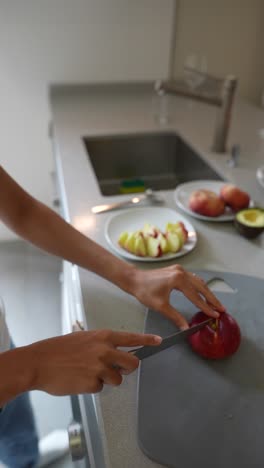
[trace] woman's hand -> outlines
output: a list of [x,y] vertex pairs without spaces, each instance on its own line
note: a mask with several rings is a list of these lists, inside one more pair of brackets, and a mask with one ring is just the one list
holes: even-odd
[[202,279],[194,274],[187,271],[180,265],[174,265],[169,267],[158,269],[145,271],[137,269],[134,273],[132,294],[142,303],[148,307],[160,312],[168,318],[172,320],[176,325],[182,329],[188,328],[188,323],[178,310],[171,306],[169,302],[170,294],[173,289],[179,290],[195,305],[207,315],[213,317],[218,317],[220,312],[226,311],[224,307],[210,290]]
[[129,347],[149,345],[158,345],[162,341],[161,337],[153,335],[119,332],[108,330],[95,330],[78,332],[37,342],[27,347],[29,354],[29,360],[34,363],[34,375],[31,389],[42,390],[55,395],[62,395],[86,393],[95,393],[101,391],[105,384],[116,386],[122,384],[122,374],[129,374],[139,366],[139,359],[131,353],[118,349],[118,347]]

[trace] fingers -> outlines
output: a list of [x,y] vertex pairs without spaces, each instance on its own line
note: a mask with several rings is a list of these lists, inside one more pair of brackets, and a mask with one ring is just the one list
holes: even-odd
[[134,371],[138,367],[139,361],[137,357],[130,353],[114,349],[109,351],[107,359],[108,366],[103,370],[100,376],[104,383],[110,385],[117,386],[121,385],[122,381],[122,374],[128,374]]
[[87,390],[88,393],[98,393],[102,391],[104,384],[104,382],[100,379],[96,379],[96,380],[93,384],[89,383]]
[[169,304],[165,304],[159,311],[165,316],[176,324],[176,326],[180,328],[182,330],[189,328],[189,326],[187,320],[182,316],[180,312]]
[[112,385],[113,386],[117,386],[121,385],[123,379],[121,374],[119,370],[115,369],[112,367],[113,368],[108,368],[104,370],[100,376],[104,384]]
[[191,274],[193,283],[197,288],[199,291],[205,298],[207,302],[220,312],[224,312],[226,310],[225,308],[212,292],[208,287],[204,281],[198,276],[194,275],[196,274]]
[[219,313],[212,308],[206,301],[202,299],[200,295],[197,291],[193,286],[189,284],[185,289],[184,287],[183,292],[187,298],[207,315],[214,318],[218,318],[219,317]]
[[156,335],[144,334],[125,332],[118,332],[112,331],[111,334],[110,339],[111,343],[115,346],[120,346],[124,347],[151,345],[151,346],[155,345],[159,345],[161,343],[162,339],[161,337]]
[[139,364],[139,360],[138,359],[134,354],[116,349],[112,350],[109,354],[109,358],[111,361],[111,365],[113,365],[118,368],[122,370],[122,373],[127,374],[131,373],[132,372],[137,368]]

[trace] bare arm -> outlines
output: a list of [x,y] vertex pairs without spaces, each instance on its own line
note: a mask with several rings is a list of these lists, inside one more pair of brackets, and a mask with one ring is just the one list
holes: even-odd
[[53,211],[35,199],[26,192],[1,168],[0,173],[0,216],[4,223],[19,235],[41,248],[52,254],[70,261],[103,277],[127,292],[135,296],[145,305],[159,311],[172,320],[182,328],[188,327],[186,320],[177,310],[170,305],[169,298],[171,290],[177,289],[183,292],[188,299],[209,316],[217,317],[219,313],[225,309],[200,278],[186,271],[179,265],[174,265],[170,267],[145,271],[139,269],[115,256],[87,237],[82,234],[65,221]]
[[[20,236],[52,254],[77,264],[103,277],[134,296],[144,304],[162,313],[182,328],[189,326],[184,317],[168,303],[171,289],[179,289],[195,304],[208,315],[218,316],[217,310],[221,312],[224,308],[206,286],[201,279],[184,270],[180,265],[159,269],[143,271],[119,259],[79,232],[54,212],[24,191],[4,170],[0,167],[0,217],[4,223]],[[74,333],[37,342],[31,345],[0,353],[0,369],[1,373],[0,394],[0,406],[26,390],[38,389],[57,395],[91,392],[92,393],[100,391],[104,384],[119,385],[122,381],[122,373],[132,372],[138,365],[138,359],[130,353],[122,351],[118,347],[124,347],[159,344],[162,339],[148,335],[102,330]]]
[[0,168],[0,216],[2,220],[7,226],[21,237],[27,240],[46,251],[56,256],[60,257],[89,270],[107,279],[128,292],[132,292],[130,289],[131,282],[135,269],[133,266],[119,259],[84,235],[80,233],[53,211],[43,204],[32,197],[25,191],[5,172],[3,168]]

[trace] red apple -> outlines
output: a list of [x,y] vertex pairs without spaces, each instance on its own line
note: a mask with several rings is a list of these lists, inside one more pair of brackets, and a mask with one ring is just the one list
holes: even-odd
[[230,206],[233,211],[238,211],[242,209],[246,208],[249,206],[250,198],[248,194],[236,186],[232,184],[226,184],[221,188],[220,192],[220,196],[226,204]]
[[223,214],[225,210],[225,202],[215,193],[211,191],[202,189],[192,192],[189,199],[189,206],[191,210],[199,214],[210,217],[215,217],[219,216]]
[[[188,340],[193,350],[198,354],[207,359],[220,359],[228,357],[235,353],[239,347],[241,340],[240,328],[234,318],[229,313],[221,313],[219,319],[215,319],[210,323],[200,330],[189,336]],[[189,326],[193,326],[202,322],[209,318],[202,312],[198,312],[193,317]]]

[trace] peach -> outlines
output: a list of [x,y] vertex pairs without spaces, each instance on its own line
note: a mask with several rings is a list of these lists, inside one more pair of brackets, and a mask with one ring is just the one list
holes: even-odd
[[226,204],[230,206],[233,211],[239,211],[239,210],[247,208],[249,206],[250,198],[248,194],[236,186],[232,184],[226,184],[221,188],[220,192],[220,196]]
[[200,189],[202,190],[197,190],[192,192],[189,198],[189,207],[192,211],[205,216],[211,217],[215,217],[219,216],[223,214],[225,210],[225,204],[223,200],[214,192],[207,190]]

